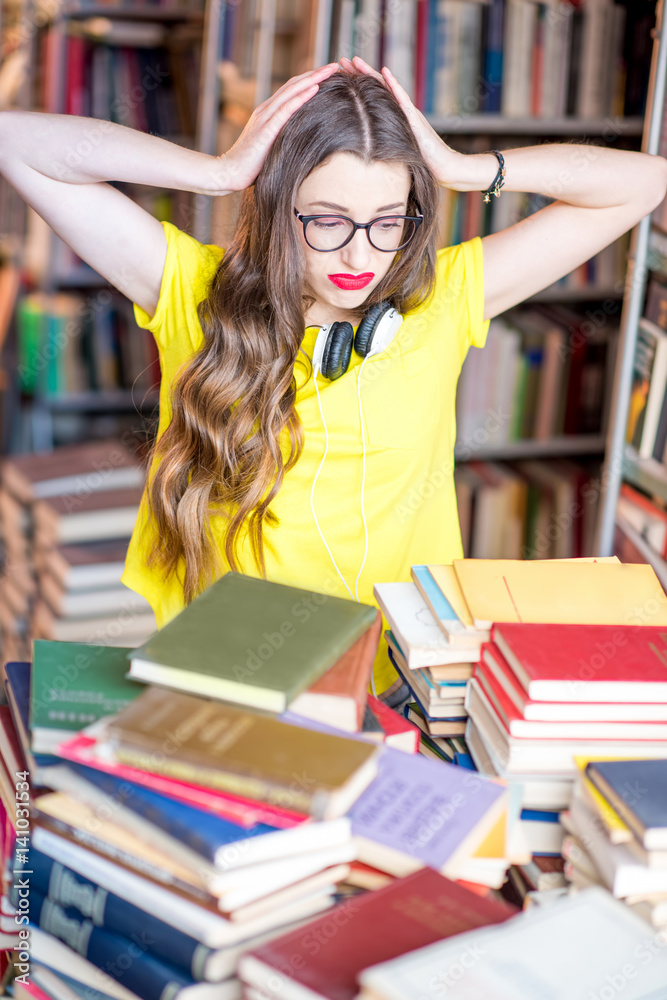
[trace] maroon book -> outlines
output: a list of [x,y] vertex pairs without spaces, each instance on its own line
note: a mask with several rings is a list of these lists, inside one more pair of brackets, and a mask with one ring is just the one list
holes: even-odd
[[299,928],[246,953],[239,961],[238,973],[244,984],[263,989],[280,977],[280,997],[304,997],[303,987],[328,1000],[352,1000],[358,993],[357,974],[363,969],[448,937],[482,926],[502,922],[515,914],[517,909],[495,899],[483,898],[429,868],[424,868],[381,889],[353,897]]

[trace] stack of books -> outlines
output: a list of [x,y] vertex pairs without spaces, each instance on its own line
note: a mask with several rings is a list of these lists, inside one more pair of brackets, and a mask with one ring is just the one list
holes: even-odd
[[578,758],[579,772],[569,810],[563,814],[563,822],[568,832],[563,845],[566,878],[577,888],[601,884],[659,931],[667,931],[667,759],[621,759],[622,745],[616,758]]
[[424,694],[426,668],[410,669],[412,651],[424,646],[432,657],[461,659],[464,648],[473,662],[471,678],[463,684],[466,747],[479,773],[508,781],[520,803],[517,824],[532,855],[560,854],[565,833],[559,814],[568,807],[577,773],[576,754],[623,754],[629,757],[667,757],[667,684],[664,673],[667,650],[664,644],[667,601],[651,566],[622,565],[613,557],[607,560],[514,561],[510,560],[455,560],[451,567],[412,566],[413,584],[376,584],[375,592],[393,628],[387,638],[392,653],[397,630],[403,659],[393,659],[413,693],[415,704],[406,708],[407,714],[420,720],[425,732],[420,751],[446,761],[457,757],[437,734],[441,701]]
[[[16,819],[4,868],[3,907],[10,918],[27,914],[33,983],[48,997],[58,998],[86,988],[91,997],[156,999],[188,990],[222,999],[242,996],[237,967],[241,955],[287,931],[306,929],[314,917],[339,902],[352,914],[360,892],[387,891],[374,905],[397,909],[391,948],[372,951],[378,961],[443,936],[438,924],[415,911],[414,928],[399,950],[406,905],[414,906],[420,892],[449,914],[450,932],[508,918],[514,910],[494,899],[488,887],[502,882],[507,865],[508,793],[504,783],[378,744],[365,732],[359,703],[351,720],[346,699],[339,704],[323,682],[357,646],[367,682],[381,634],[381,615],[375,607],[228,572],[138,649],[34,640],[32,662],[6,664],[7,693],[15,713],[18,742],[33,781],[29,851],[24,848]],[[321,716],[318,694],[351,732],[293,711],[309,707],[307,694]],[[135,945],[140,962],[125,963]],[[473,881],[475,886],[453,885],[448,879]],[[29,908],[19,889],[29,884]]]
[[147,601],[120,583],[126,552],[137,514],[144,482],[144,469],[135,455],[122,441],[115,439],[65,447],[49,452],[6,458],[1,466],[0,523],[4,553],[4,570],[0,586],[0,637],[3,660],[30,660],[30,642],[33,637],[54,639],[132,645],[142,642],[155,628],[155,618]]

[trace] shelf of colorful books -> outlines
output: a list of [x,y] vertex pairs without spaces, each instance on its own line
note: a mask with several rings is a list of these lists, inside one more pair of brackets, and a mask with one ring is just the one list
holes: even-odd
[[623,462],[622,477],[635,486],[667,503],[667,467],[653,458],[641,458],[632,446],[626,446]]
[[604,435],[564,435],[545,440],[526,440],[512,441],[486,448],[484,444],[476,445],[474,441],[457,443],[455,450],[455,458],[456,462],[477,461],[489,461],[555,457],[560,456],[591,455],[602,454],[605,444]]
[[596,119],[589,119],[574,117],[551,118],[533,117],[513,117],[497,113],[467,114],[463,111],[459,114],[450,116],[432,115],[425,116],[436,132],[446,135],[465,134],[479,135],[488,134],[508,136],[517,135],[552,136],[563,135],[584,137],[589,136],[616,138],[621,135],[626,136],[641,136],[643,128],[643,118],[639,116],[630,116],[622,118],[608,116]]

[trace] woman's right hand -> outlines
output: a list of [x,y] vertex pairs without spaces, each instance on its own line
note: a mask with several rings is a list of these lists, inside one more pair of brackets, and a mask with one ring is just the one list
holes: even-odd
[[272,144],[280,130],[294,112],[316,93],[320,82],[339,69],[338,63],[334,62],[291,78],[270,97],[255,108],[241,135],[229,150],[216,158],[214,171],[218,193],[222,195],[231,191],[240,191],[250,186],[256,179]]

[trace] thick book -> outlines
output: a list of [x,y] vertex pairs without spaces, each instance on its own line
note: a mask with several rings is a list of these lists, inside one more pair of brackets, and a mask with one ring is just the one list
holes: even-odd
[[240,951],[263,943],[270,938],[286,932],[281,926],[257,935],[252,935],[244,944],[214,949],[203,944],[196,938],[167,922],[159,916],[135,905],[118,895],[103,888],[95,881],[64,865],[33,847],[30,854],[30,886],[62,907],[73,907],[95,926],[134,939],[149,941],[148,952],[183,970],[196,981],[220,982],[234,973]]
[[58,756],[114,776],[120,779],[130,781],[181,802],[200,808],[247,828],[263,823],[282,829],[288,829],[301,823],[304,818],[302,813],[267,803],[263,803],[196,783],[183,781],[168,775],[158,774],[115,761],[106,760],[97,755],[98,737],[91,735],[85,730],[58,746]]
[[382,615],[378,609],[375,622],[329,670],[305,691],[296,697],[289,705],[290,712],[318,721],[327,723],[348,732],[357,732],[362,728],[368,688],[382,630]]
[[[67,944],[98,968],[108,971],[128,989],[144,1000],[165,1000],[166,996],[183,1000],[187,997],[215,1000],[215,988],[203,982],[198,986],[193,978],[184,971],[151,954],[135,941],[134,951],[138,951],[142,960],[126,962],[127,955],[133,955],[132,942],[127,936],[96,926],[72,906],[64,907],[33,888],[30,893],[30,924],[38,927]],[[12,890],[11,899],[15,906],[19,905],[18,885]]]
[[70,764],[69,769],[110,798],[116,805],[115,822],[122,823],[121,813],[127,809],[185,845],[220,869],[226,871],[345,843],[350,839],[349,820],[344,817],[327,822],[310,823],[305,822],[286,830],[262,823],[247,828],[198,808],[176,801],[125,779],[117,778],[78,764]]
[[538,701],[577,702],[656,703],[667,704],[667,637],[664,628],[632,625],[619,626],[582,624],[554,625],[533,625],[501,622],[493,628],[492,637],[530,699]]
[[544,701],[530,699],[503,654],[493,641],[482,646],[482,662],[476,666],[476,673],[490,674],[502,688],[522,718],[531,721],[558,722],[657,722],[667,724],[667,703],[611,702],[596,701],[580,702],[568,701],[564,702]]
[[[667,625],[667,598],[651,565],[559,560],[459,559],[453,563],[462,590],[476,626],[490,629],[493,623],[585,624],[654,627]],[[636,608],[642,608],[642,617],[637,619]]]
[[586,768],[587,776],[621,819],[632,831],[646,851],[667,851],[667,760],[640,760],[614,760],[589,762]]
[[432,995],[434,986],[447,988],[447,1000],[468,1000],[473,997],[510,997],[514,1000],[576,1000],[617,994],[612,982],[622,984],[618,995],[627,1000],[662,1000],[667,979],[667,950],[648,946],[654,938],[650,926],[600,888],[592,888],[542,907],[533,907],[500,924],[473,930],[363,970],[359,976],[363,997],[377,996],[387,1000],[415,1000]]
[[662,741],[667,739],[667,723],[663,722],[593,721],[581,719],[574,721],[560,721],[528,720],[524,717],[492,674],[486,670],[486,664],[480,664],[476,670],[475,677],[510,735],[519,738],[547,739],[634,740]]
[[416,585],[410,582],[375,583],[373,592],[402,650],[409,669],[451,662],[460,662],[462,653],[452,647],[442,632]]
[[[281,979],[280,996],[288,1000],[302,1000],[304,995],[332,1000],[352,1000],[358,994],[357,975],[365,967],[411,951],[443,938],[478,927],[502,922],[517,912],[507,904],[478,896],[428,868],[393,882],[385,887],[345,901],[324,916],[245,954],[239,962],[239,975],[244,983],[272,994],[271,984],[279,975]],[[314,951],[308,943],[326,939],[327,945]],[[335,936],[330,934],[330,927],[336,928]],[[302,961],[293,961],[296,955],[302,956]]]
[[101,717],[121,711],[142,693],[144,686],[128,680],[126,676],[129,647],[64,642],[36,639],[33,643],[33,656],[30,698],[30,724],[33,753],[51,753],[61,741]]
[[132,678],[204,696],[223,699],[279,713],[303,691],[320,678],[376,622],[377,608],[345,599],[231,572],[226,573],[141,646],[132,652],[129,674]]
[[158,914],[163,921],[191,936],[204,945],[213,949],[236,945],[250,937],[303,918],[330,906],[329,892],[317,892],[307,899],[299,899],[281,909],[241,922],[231,921],[214,910],[200,905],[160,884],[74,842],[64,836],[42,826],[36,826],[32,835],[31,845],[45,854],[98,885],[105,891],[116,894],[139,909]]
[[[344,814],[374,777],[377,769],[378,748],[371,744],[342,736],[335,736],[292,725],[229,705],[155,687],[148,687],[134,703],[108,723],[109,746],[118,759],[139,767],[206,784],[308,813],[319,819],[331,819]],[[161,750],[168,734],[175,749],[168,755]]]
[[471,857],[507,811],[508,793],[504,784],[480,776],[466,769],[385,748],[381,757],[379,774],[351,809],[352,831],[359,843],[359,860],[393,874],[404,875],[427,864],[451,878],[458,878],[461,864]]

